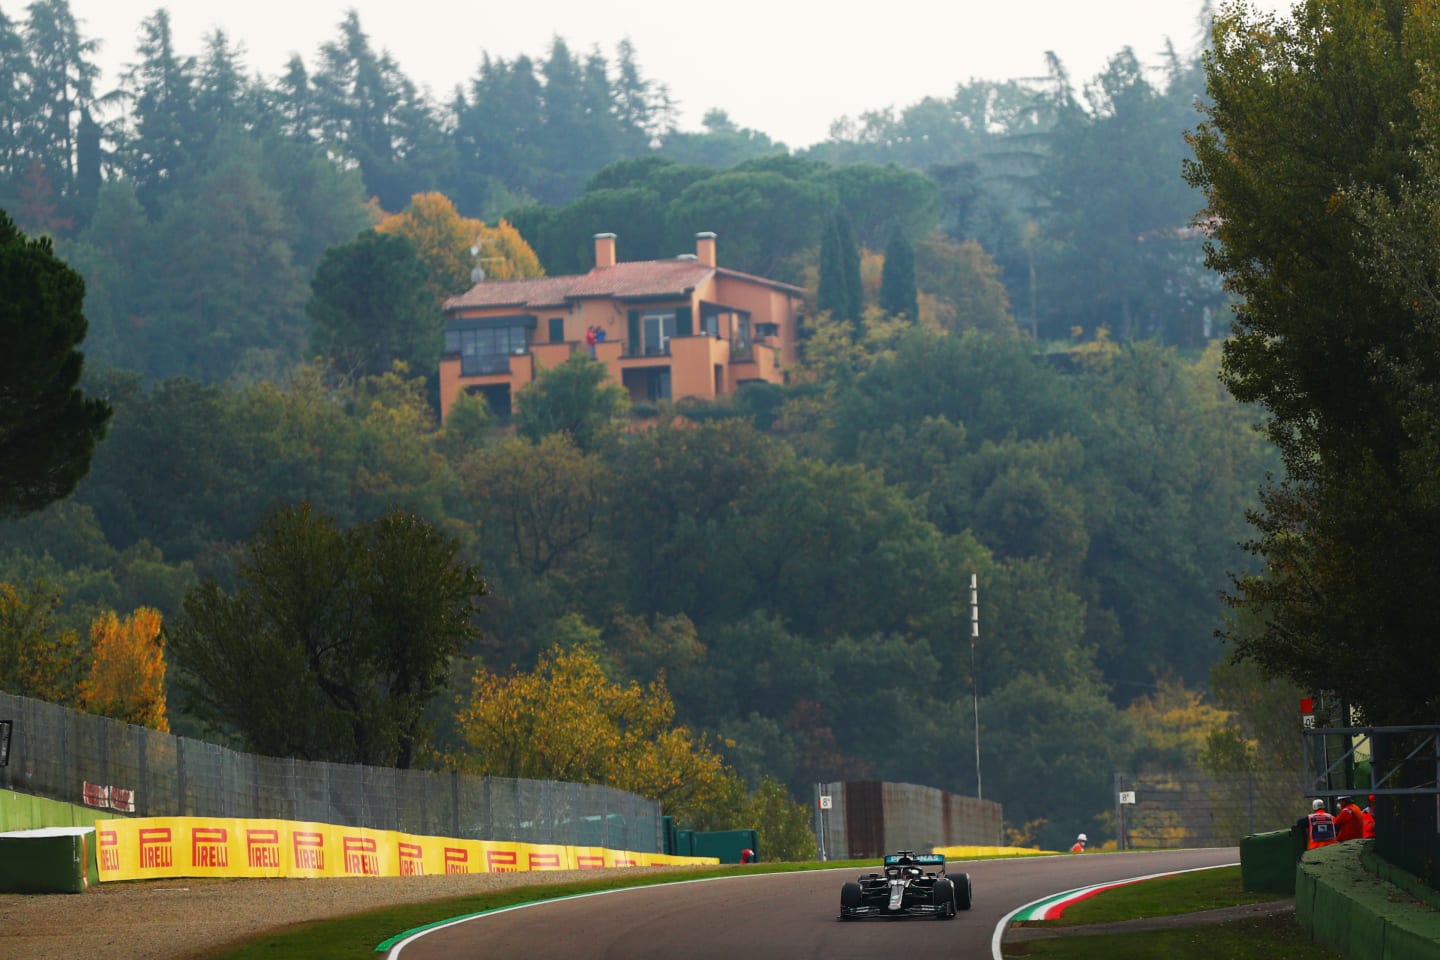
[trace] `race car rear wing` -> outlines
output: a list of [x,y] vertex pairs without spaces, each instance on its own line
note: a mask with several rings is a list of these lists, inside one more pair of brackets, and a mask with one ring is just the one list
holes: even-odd
[[901,853],[884,856],[884,866],[894,866],[906,862],[923,867],[943,867],[945,863],[945,857],[940,854],[924,854]]

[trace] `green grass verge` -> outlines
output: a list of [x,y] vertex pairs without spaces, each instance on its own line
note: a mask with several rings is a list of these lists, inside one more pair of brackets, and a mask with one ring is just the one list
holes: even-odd
[[1060,938],[1004,945],[1004,958],[1046,958],[1056,960],[1218,960],[1345,960],[1312,940],[1289,913],[1198,926],[1124,934],[1069,936]]
[[775,873],[851,867],[857,869],[874,866],[873,860],[818,863],[782,863],[673,870],[553,884],[534,884],[439,901],[403,904],[342,918],[294,926],[247,942],[198,955],[205,960],[274,960],[278,957],[304,957],[308,960],[376,960],[376,945],[402,932],[457,917],[516,905],[588,893],[681,881],[760,873]]
[[[1004,958],[1044,957],[1053,960],[1198,960],[1343,960],[1341,956],[1313,942],[1291,913],[1286,913],[1162,930],[1092,935],[1063,935],[1053,938],[1004,945]],[[1068,907],[1062,920],[1019,924],[1031,928],[1062,927],[1175,915],[1244,904],[1287,899],[1283,895],[1245,892],[1242,887],[1239,866],[1197,871],[1138,883],[1106,891]]]
[[1036,922],[1039,926],[1065,926],[1174,915],[1238,905],[1286,899],[1282,894],[1246,892],[1242,886],[1240,866],[1232,866],[1191,872],[1146,881],[1108,890],[1067,907],[1061,920]]

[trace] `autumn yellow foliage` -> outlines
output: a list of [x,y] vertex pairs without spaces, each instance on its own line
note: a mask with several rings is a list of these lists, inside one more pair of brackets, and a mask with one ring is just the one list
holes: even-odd
[[[406,211],[385,216],[375,228],[380,232],[403,236],[413,244],[429,278],[427,285],[437,304],[449,297],[463,292],[472,285],[471,272],[478,264],[488,279],[507,279],[542,276],[543,271],[534,252],[514,227],[502,219],[493,228],[479,220],[460,216],[449,199],[439,192],[414,194]],[[472,254],[472,247],[480,251]]]
[[82,705],[90,712],[163,732],[170,731],[166,714],[164,641],[161,635],[161,614],[153,608],[141,607],[123,621],[113,612],[103,613],[92,622],[90,634],[92,659],[89,677],[82,686]]
[[50,621],[59,603],[58,594],[42,588],[24,589],[0,582],[0,690],[11,694],[63,705],[74,705],[78,698],[78,682],[83,670],[79,639],[75,631],[55,630]]
[[1141,756],[1149,756],[1162,767],[1176,768],[1198,764],[1205,753],[1211,732],[1225,728],[1231,716],[1229,712],[1206,702],[1203,693],[1185,688],[1180,682],[1161,678],[1151,693],[1131,704],[1126,713],[1134,723],[1143,745]]
[[680,817],[705,806],[724,788],[727,773],[721,757],[684,725],[674,725],[675,709],[662,675],[648,685],[613,682],[604,672],[597,651],[589,644],[566,648],[554,647],[540,659],[534,671],[503,676],[482,667],[473,677],[470,703],[457,713],[457,725],[469,749],[455,759],[458,768],[477,774],[604,784],[660,801],[666,811]]

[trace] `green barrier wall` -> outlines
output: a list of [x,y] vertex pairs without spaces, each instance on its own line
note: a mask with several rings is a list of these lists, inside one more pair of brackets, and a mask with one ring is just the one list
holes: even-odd
[[1295,880],[1297,856],[1291,831],[1285,830],[1252,835],[1242,838],[1240,844],[1242,886],[1245,891],[1291,894],[1295,893]]
[[764,856],[759,847],[757,831],[750,829],[736,830],[699,832],[694,832],[692,836],[692,856],[709,857],[717,857],[721,863],[739,863],[742,849],[752,849],[759,856]]
[[1440,960],[1440,914],[1424,902],[1410,897],[1393,879],[1388,881],[1365,867],[1361,854],[1368,857],[1373,841],[1361,840],[1327,846],[1307,853],[1296,869],[1296,917],[1314,938],[1353,960]]
[[[49,827],[93,826],[97,820],[118,818],[122,815],[110,811],[103,811],[0,789],[0,833]],[[91,877],[98,877],[96,845],[93,835],[87,845],[87,858]]]
[[87,862],[93,857],[94,831],[79,832],[82,828],[69,828],[78,832],[62,835],[34,836],[0,836],[0,893],[84,893],[88,888]]

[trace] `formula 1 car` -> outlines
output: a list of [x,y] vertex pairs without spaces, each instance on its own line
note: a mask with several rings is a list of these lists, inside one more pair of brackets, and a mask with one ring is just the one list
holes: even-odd
[[933,916],[943,919],[952,919],[958,911],[971,909],[971,883],[968,873],[946,874],[944,855],[901,851],[883,858],[884,874],[872,873],[861,875],[858,880],[844,883],[841,890],[839,920],[848,920],[872,917]]

